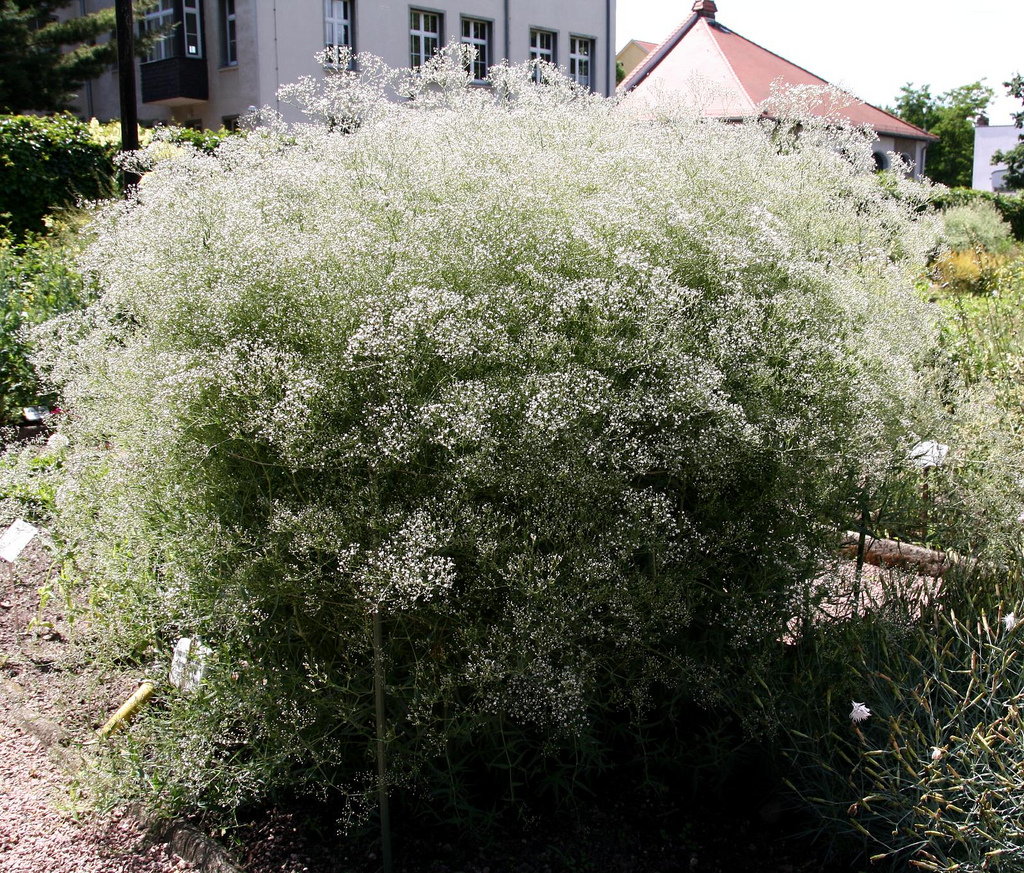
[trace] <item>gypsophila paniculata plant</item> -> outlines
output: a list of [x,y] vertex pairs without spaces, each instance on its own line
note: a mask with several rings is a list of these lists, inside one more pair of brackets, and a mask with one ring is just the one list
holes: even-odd
[[145,711],[130,732],[149,786],[177,804],[236,805],[284,788],[356,798],[373,783],[372,613],[382,616],[390,783],[464,809],[482,789],[514,802],[560,778],[555,793],[611,764],[613,743],[641,751],[644,731],[671,736],[679,712],[724,707],[761,735],[775,730],[774,703],[759,681],[781,655],[781,636],[821,551],[845,523],[863,478],[906,451],[920,389],[919,362],[932,341],[931,312],[913,296],[913,279],[934,241],[934,226],[913,205],[928,195],[902,179],[904,197],[891,197],[873,173],[869,138],[836,118],[803,117],[796,99],[783,121],[720,125],[671,104],[639,112],[587,93],[546,67],[537,85],[533,66],[492,68],[490,89],[471,87],[461,48],[452,46],[414,75],[389,71],[376,59],[329,58],[328,74],[282,90],[311,120],[289,127],[265,112],[246,136],[226,139],[213,156],[191,151],[154,163],[131,200],[105,210],[85,266],[104,290],[95,306],[50,326],[43,365],[64,391],[71,444],[59,502],[104,596],[113,633],[143,613],[162,652],[192,634],[213,649],[201,689]]

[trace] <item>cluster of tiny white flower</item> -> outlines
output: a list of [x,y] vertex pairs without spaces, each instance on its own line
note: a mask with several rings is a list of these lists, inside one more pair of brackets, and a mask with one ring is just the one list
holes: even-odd
[[[915,216],[916,190],[891,198],[871,173],[868,139],[837,121],[807,123],[792,143],[765,121],[728,125],[701,121],[667,106],[640,119],[552,74],[539,86],[530,67],[495,69],[492,90],[469,88],[459,49],[450,49],[412,78],[361,57],[357,73],[338,57],[333,74],[286,89],[315,123],[286,127],[272,118],[208,156],[189,152],[155,163],[131,203],[104,211],[86,262],[103,295],[77,322],[66,318],[46,362],[68,398],[69,482],[60,498],[83,541],[95,542],[105,574],[126,585],[156,565],[163,577],[190,581],[174,606],[204,621],[203,635],[253,649],[254,664],[285,663],[272,645],[310,646],[293,664],[295,688],[325,688],[365,656],[367,610],[416,621],[417,719],[439,710],[498,711],[516,720],[582,732],[602,710],[651,704],[656,683],[710,701],[757,646],[777,640],[791,601],[780,590],[796,583],[842,484],[836,457],[855,468],[905,439],[905,414],[919,391],[915,367],[929,343],[929,310],[911,294],[913,269],[934,238],[928,219]],[[347,713],[339,692],[315,703]],[[302,725],[329,724],[303,711]]]

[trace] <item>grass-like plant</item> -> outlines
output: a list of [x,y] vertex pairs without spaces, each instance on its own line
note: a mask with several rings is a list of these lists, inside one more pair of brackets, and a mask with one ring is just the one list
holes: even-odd
[[914,296],[913,280],[935,238],[931,221],[916,208],[927,193],[905,180],[896,199],[878,181],[865,135],[783,100],[772,123],[715,124],[671,104],[634,111],[590,95],[548,70],[539,86],[531,68],[494,68],[491,91],[473,88],[456,48],[409,77],[370,60],[294,87],[314,122],[286,128],[270,117],[244,138],[228,138],[212,156],[191,152],[155,164],[131,202],[106,209],[86,262],[103,295],[85,314],[51,324],[43,362],[64,393],[70,442],[59,522],[80,548],[111,633],[159,676],[178,636],[199,636],[212,650],[203,686],[193,695],[165,694],[128,732],[136,758],[113,756],[150,796],[179,806],[230,807],[288,787],[359,803],[374,783],[373,615],[383,623],[388,781],[448,812],[545,794],[562,798],[617,761],[654,769],[682,761],[677,737],[685,715],[720,706],[760,733],[776,729],[775,702],[764,681],[783,656],[783,631],[866,486],[907,453],[922,393],[921,363],[933,340],[931,311]]
[[[827,701],[816,723],[790,732],[793,788],[825,819],[821,830],[834,839],[843,833],[882,869],[916,869],[946,873],[1019,869],[1024,859],[1024,810],[1019,797],[1020,768],[1024,765],[1024,688],[1017,617],[1022,591],[1019,569],[1007,576],[974,569],[948,578],[941,598],[928,604],[917,603],[900,621],[896,604],[911,605],[895,595],[890,612],[819,630],[800,645],[793,690]],[[841,680],[828,666],[838,666]]]

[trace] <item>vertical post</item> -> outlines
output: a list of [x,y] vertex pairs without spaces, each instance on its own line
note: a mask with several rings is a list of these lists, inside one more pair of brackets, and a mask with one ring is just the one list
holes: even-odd
[[860,519],[856,567],[853,595],[854,602],[853,607],[853,617],[858,617],[861,597],[863,568],[865,556],[866,533],[870,517],[866,507],[862,507]]
[[921,533],[922,543],[927,545],[928,541],[929,504],[929,475],[931,467],[929,466],[924,468],[922,476],[922,526]]
[[381,844],[383,869],[384,873],[392,873],[388,791],[386,780],[385,742],[384,731],[384,673],[381,617],[379,604],[373,611],[374,682],[376,721],[377,756],[378,772],[378,795],[381,829]]
[[[131,0],[115,0],[116,34],[118,57],[118,71],[122,144],[121,152],[134,151],[139,148],[134,49],[134,20]],[[139,184],[139,177],[137,173],[125,171],[123,175],[124,192],[126,196]]]

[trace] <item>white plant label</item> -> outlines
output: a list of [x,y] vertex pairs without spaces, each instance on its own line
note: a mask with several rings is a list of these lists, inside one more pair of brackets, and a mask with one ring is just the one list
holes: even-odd
[[0,558],[10,563],[14,563],[27,545],[38,532],[37,528],[21,519],[17,519],[0,538]]
[[949,450],[949,446],[935,441],[923,441],[914,446],[909,455],[911,462],[922,469],[926,469],[940,466],[944,460]]
[[44,406],[23,407],[23,415],[26,421],[33,423],[42,421],[46,419],[50,416],[50,412],[48,408]]
[[175,644],[169,676],[170,683],[184,692],[188,692],[194,689],[202,679],[205,668],[206,658],[213,652],[210,648],[201,644],[198,639],[182,638]]

